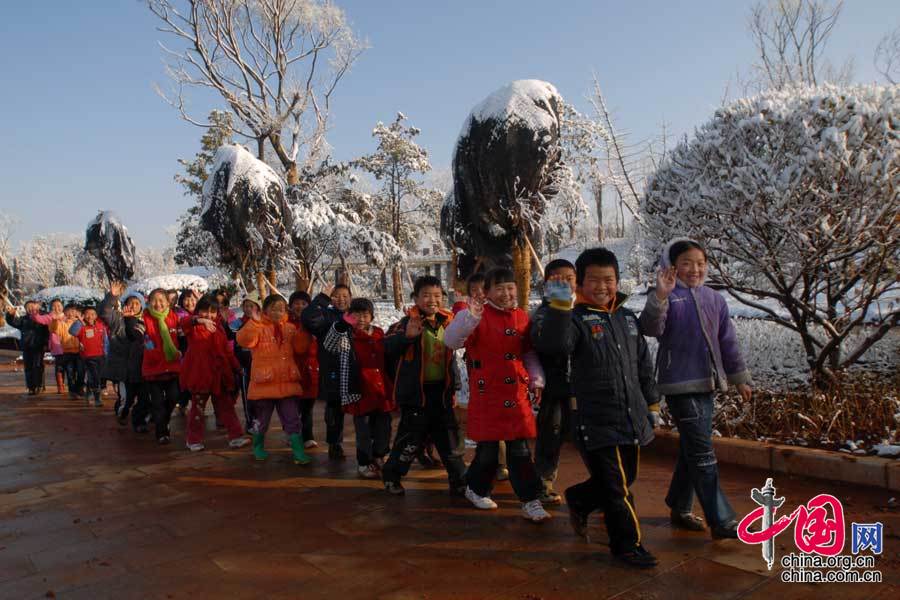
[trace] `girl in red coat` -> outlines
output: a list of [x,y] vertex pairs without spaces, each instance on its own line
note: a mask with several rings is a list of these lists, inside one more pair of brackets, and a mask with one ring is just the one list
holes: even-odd
[[182,317],[180,327],[187,339],[187,347],[180,373],[180,387],[191,394],[191,403],[188,419],[186,445],[191,452],[204,450],[204,414],[207,401],[211,398],[217,418],[226,428],[231,448],[240,448],[250,441],[243,436],[243,431],[234,408],[236,384],[234,375],[241,368],[231,348],[221,319],[218,314],[219,307],[214,297],[206,296],[198,301],[193,314]]
[[537,356],[532,350],[528,335],[529,315],[516,305],[517,290],[513,273],[509,269],[495,268],[485,275],[486,302],[473,301],[452,322],[446,331],[444,341],[448,348],[465,347],[469,372],[468,436],[477,442],[475,457],[466,474],[466,498],[479,509],[494,509],[498,506],[490,497],[498,465],[499,441],[505,441],[510,478],[513,489],[522,503],[523,517],[535,523],[551,518],[538,499],[542,488],[533,463],[527,440],[536,437],[536,426],[529,391],[533,393],[537,403],[544,384],[544,375]]
[[148,306],[139,318],[128,318],[126,327],[129,339],[143,339],[144,347],[142,362],[142,376],[146,384],[150,400],[157,441],[162,445],[170,442],[169,422],[171,413],[178,399],[179,393],[178,380],[182,355],[177,346],[178,328],[178,317],[170,306],[166,290],[158,288],[152,291],[148,299]]
[[372,323],[374,316],[374,305],[370,300],[363,298],[354,298],[342,320],[335,322],[326,335],[323,347],[333,354],[340,367],[340,395],[344,413],[353,416],[356,438],[358,473],[360,477],[367,479],[379,479],[381,466],[390,449],[391,413],[396,407],[385,370],[384,331]]

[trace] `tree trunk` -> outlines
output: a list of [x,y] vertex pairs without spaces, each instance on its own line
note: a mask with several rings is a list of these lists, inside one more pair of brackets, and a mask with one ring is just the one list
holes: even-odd
[[400,269],[399,265],[392,267],[392,280],[393,296],[395,309],[400,310],[402,306],[402,282]]
[[525,241],[517,241],[512,249],[513,267],[517,286],[518,298],[518,306],[524,310],[528,311],[528,300],[530,295],[531,273],[531,267],[532,259],[530,251]]
[[603,221],[603,194],[601,185],[596,185],[594,191],[597,213],[598,227],[597,231],[598,237],[598,241],[602,244],[604,240]]
[[265,273],[262,271],[258,271],[256,275],[256,285],[260,300],[262,302],[268,294],[267,292],[266,277]]

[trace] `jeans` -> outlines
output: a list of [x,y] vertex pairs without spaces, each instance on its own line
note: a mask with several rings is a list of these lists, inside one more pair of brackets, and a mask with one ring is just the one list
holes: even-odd
[[[541,490],[541,484],[533,463],[527,441],[523,439],[506,440],[506,456],[510,482],[519,500],[524,503],[537,499]],[[466,476],[466,481],[469,488],[480,496],[489,497],[492,491],[498,465],[499,441],[481,441],[477,443],[474,460],[470,463]]]
[[96,400],[100,399],[101,391],[103,387],[100,375],[104,361],[104,357],[91,357],[82,359],[84,365],[86,390],[92,394]]
[[136,382],[124,382],[125,394],[116,405],[115,410],[116,414],[124,419],[131,411],[132,419],[132,426],[135,430],[140,426],[145,424],[145,419],[148,412],[148,407],[149,401],[147,394],[146,386],[142,383]]
[[463,452],[464,448],[455,414],[452,407],[444,405],[443,394],[443,384],[424,384],[425,406],[401,406],[401,417],[389,458],[382,468],[383,481],[399,483],[402,477],[406,475],[424,443],[426,436],[430,436],[447,472],[450,486],[454,488],[461,487],[464,483],[465,464],[463,460]]
[[382,458],[388,454],[390,448],[391,418],[390,412],[374,411],[368,414],[353,417],[356,439],[356,453],[358,466],[367,466],[372,463],[374,458]]
[[537,430],[534,461],[537,472],[542,481],[544,492],[551,492],[557,476],[561,447],[569,429],[570,414],[569,395],[567,388],[560,393],[547,389],[542,398],[536,422]]
[[698,497],[708,524],[712,526],[728,524],[735,519],[735,512],[720,489],[718,468],[711,437],[713,404],[713,393],[666,396],[666,403],[679,431],[679,455],[665,502],[674,511],[684,513],[691,512],[695,493]]

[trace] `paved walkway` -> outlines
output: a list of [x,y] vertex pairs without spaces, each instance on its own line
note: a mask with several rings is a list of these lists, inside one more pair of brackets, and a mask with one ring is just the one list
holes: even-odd
[[[285,448],[277,447],[267,464],[254,464],[247,449],[227,451],[222,433],[208,436],[208,451],[192,454],[183,449],[182,418],[174,417],[175,443],[160,449],[148,435],[139,436],[116,424],[109,407],[100,410],[52,394],[34,399],[22,395],[21,373],[0,372],[0,598],[170,599],[174,598],[429,599],[453,598],[537,600],[611,597],[640,599],[793,598],[900,598],[900,514],[886,509],[888,493],[783,476],[774,481],[791,508],[826,490],[843,500],[848,521],[885,523],[884,555],[877,560],[885,583],[818,586],[780,583],[778,570],[767,572],[758,548],[735,541],[712,542],[706,535],[672,531],[663,500],[673,461],[645,451],[635,492],[646,546],[660,558],[660,567],[650,571],[631,570],[612,562],[604,545],[605,531],[598,517],[592,522],[594,544],[586,544],[571,534],[564,506],[552,511],[557,518],[541,527],[524,521],[508,484],[501,484],[494,496],[502,508],[492,512],[475,511],[465,500],[448,498],[442,471],[412,470],[403,499],[386,496],[379,483],[357,479],[353,461],[330,463],[321,448],[308,468],[291,465]],[[766,473],[724,467],[725,489],[741,515],[752,509],[749,488],[763,485]],[[575,453],[567,447],[561,469],[560,488],[579,480],[585,473]],[[792,536],[786,533],[777,539],[778,556],[793,550]],[[279,446],[280,431],[270,434],[271,446]],[[352,422],[346,443],[352,457]]]

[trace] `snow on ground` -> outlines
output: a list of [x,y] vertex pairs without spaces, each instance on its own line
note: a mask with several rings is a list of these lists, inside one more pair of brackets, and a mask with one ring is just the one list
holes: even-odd
[[18,330],[7,324],[4,324],[0,329],[0,339],[8,338],[12,338],[17,340],[21,339],[21,332]]

